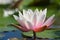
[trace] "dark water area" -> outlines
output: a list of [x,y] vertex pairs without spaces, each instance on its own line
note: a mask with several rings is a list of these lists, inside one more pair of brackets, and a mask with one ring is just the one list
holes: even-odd
[[[9,40],[7,39],[16,40],[34,40],[32,36],[28,36],[21,33],[22,32],[18,30],[14,30],[12,31],[8,31],[0,32],[0,40]],[[45,38],[37,37],[36,40],[60,40],[60,30],[56,31],[53,31],[55,32],[53,33],[59,37],[53,38]],[[51,33],[51,35],[52,35],[52,34]]]
[[16,39],[21,38],[22,38],[22,36],[21,31],[17,30],[12,30],[14,31],[8,31],[0,32],[0,40],[7,40],[11,38],[14,39],[18,38]]

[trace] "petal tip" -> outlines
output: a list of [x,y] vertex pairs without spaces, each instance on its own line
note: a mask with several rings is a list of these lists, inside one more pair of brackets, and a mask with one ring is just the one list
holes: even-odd
[[19,18],[15,15],[12,16],[17,20]]
[[34,9],[37,10],[38,10],[38,8]]
[[47,8],[43,9],[46,11],[44,12],[47,12]]

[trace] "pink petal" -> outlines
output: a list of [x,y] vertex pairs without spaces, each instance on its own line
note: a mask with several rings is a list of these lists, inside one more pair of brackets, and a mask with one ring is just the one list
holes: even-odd
[[18,25],[12,24],[12,26],[14,26],[21,30],[22,31],[26,32],[29,31],[29,30],[23,27]]
[[47,27],[51,25],[54,21],[54,19],[55,15],[52,15],[51,17],[47,19],[47,21],[42,25],[46,25]]
[[32,30],[32,24],[30,22],[26,21],[25,24],[26,28],[30,30],[31,28]]
[[39,19],[39,21],[36,26],[38,28],[42,26],[44,22],[45,16],[46,15],[42,14]]
[[37,32],[41,32],[45,30],[47,26],[45,26],[38,28],[34,28],[33,31]]
[[36,14],[33,15],[33,20],[32,21],[35,27],[36,23],[36,19],[37,21]]

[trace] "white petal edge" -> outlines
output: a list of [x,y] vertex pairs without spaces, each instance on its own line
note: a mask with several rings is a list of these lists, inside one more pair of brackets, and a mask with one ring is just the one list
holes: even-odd
[[15,15],[12,16],[16,19],[14,20],[18,20],[19,17]]
[[47,11],[47,8],[46,8],[41,12],[46,15]]
[[41,12],[45,15],[43,21],[44,22],[45,21],[47,12],[47,8],[44,8],[46,9],[42,11],[44,12]]

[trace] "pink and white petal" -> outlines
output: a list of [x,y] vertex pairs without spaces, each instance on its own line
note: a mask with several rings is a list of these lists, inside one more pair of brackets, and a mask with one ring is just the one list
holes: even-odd
[[34,14],[32,10],[30,9],[29,8],[27,12],[30,12],[28,13],[31,19],[30,20],[31,23],[33,23],[32,20],[33,22],[33,18]]
[[37,20],[36,25],[38,25],[41,18],[42,13],[41,15],[42,11],[41,9],[40,11],[37,15],[36,13],[37,17]]
[[25,21],[22,17],[20,18],[16,17],[18,16],[13,15],[14,17],[22,27],[26,28]]
[[33,17],[33,11],[30,9],[28,9],[27,13],[29,18],[31,18],[32,15]]
[[42,15],[43,13],[45,15],[43,21],[44,22],[46,18],[47,9],[46,7],[44,11],[43,9]]
[[[23,14],[22,16],[20,12],[19,17],[20,22],[21,20],[21,24],[22,22],[24,26],[28,29],[30,29],[28,24],[27,21],[29,21],[28,17],[23,17]],[[25,16],[28,16],[28,13],[26,13]]]
[[54,19],[55,15],[53,15],[47,19],[47,21],[42,25],[46,25],[47,27],[51,25],[54,21]]
[[34,14],[32,10],[30,9],[29,8],[27,12],[28,16],[28,18],[31,22],[32,20],[32,18]]
[[[25,19],[22,15],[19,19],[20,20],[20,24],[24,27],[27,29],[31,29],[30,28],[27,22],[29,20]],[[22,24],[23,24],[24,25],[22,25]]]
[[27,14],[27,11],[25,10],[23,10],[23,18],[24,16],[27,20],[29,16],[29,13],[28,15],[29,11]]
[[27,20],[29,21],[30,19],[29,20],[29,15],[26,10],[23,10],[23,17]]
[[26,32],[31,31],[23,27],[22,28],[18,28],[24,32]]
[[46,7],[46,9],[42,10],[44,11],[40,10],[40,15],[38,16],[45,15],[43,21],[44,22],[46,17],[47,9]]
[[44,10],[42,10],[44,11],[40,10],[40,14],[37,18],[37,24],[35,24],[40,26],[44,23],[46,16],[47,9]]
[[27,28],[27,23],[25,23],[25,21],[19,19],[19,17],[18,17],[14,15],[13,14],[14,17],[22,27],[17,26],[18,28],[24,31],[25,30],[26,31],[30,28]]
[[47,8],[42,11],[41,9],[40,13],[41,12],[39,16],[41,16],[42,23],[44,23],[44,22],[46,18]]
[[37,17],[40,19],[37,19],[37,23],[36,26],[41,27],[41,26],[44,22],[45,16],[43,13],[40,17],[41,18]]
[[31,17],[28,11],[26,14],[26,17],[23,18],[26,18],[29,22],[31,19]]
[[15,24],[11,24],[16,27],[22,31],[26,32],[29,31],[29,30],[21,26]]
[[24,27],[25,26],[24,22],[25,22],[24,18],[25,19],[21,13],[19,13],[19,17],[18,21],[20,24],[20,25]]
[[32,29],[32,25],[28,20],[27,22],[26,20],[25,25],[28,30]]
[[28,30],[30,29],[30,25],[29,27],[30,23],[28,26],[28,24],[24,18],[20,13],[18,18],[16,15],[13,15],[14,17],[22,27]]
[[25,28],[24,20],[20,18],[15,15],[13,15],[13,16],[21,26]]
[[32,18],[33,18],[32,21],[33,25],[36,26],[37,17],[35,13]]

